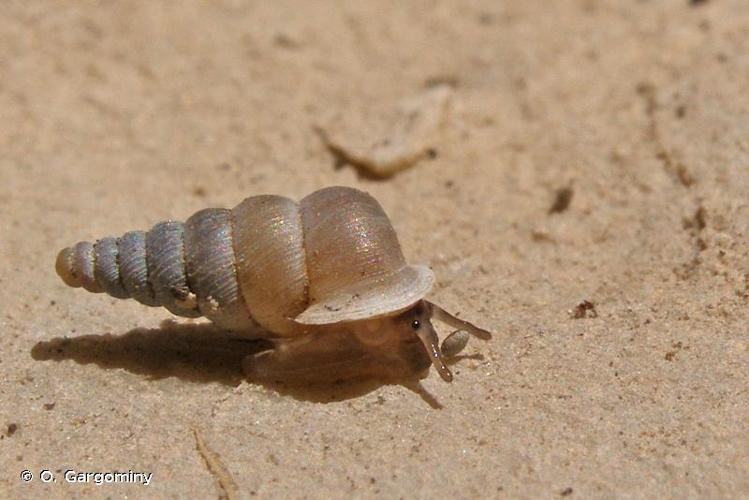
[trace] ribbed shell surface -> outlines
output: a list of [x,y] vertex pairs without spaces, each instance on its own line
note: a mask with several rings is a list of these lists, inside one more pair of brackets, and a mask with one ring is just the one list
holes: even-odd
[[190,291],[187,280],[185,251],[184,246],[184,225],[177,221],[163,221],[153,226],[146,236],[146,250],[148,273],[148,281],[157,301],[175,315],[190,317],[197,317],[201,315],[195,304],[190,302]]
[[184,239],[186,262],[186,270],[190,288],[197,297],[198,307],[201,313],[218,325],[227,329],[241,331],[250,328],[253,324],[250,312],[238,287],[235,265],[235,258],[232,240],[233,233],[231,211],[227,209],[205,209],[196,213],[186,221]]
[[386,281],[390,275],[400,272],[406,264],[397,239],[389,220],[377,201],[367,194],[353,189],[329,188],[314,192],[301,201],[308,275],[310,285],[309,294],[311,303],[325,301],[330,297],[348,291],[356,293],[375,283]]
[[128,298],[128,293],[125,289],[119,276],[117,239],[112,237],[107,237],[99,240],[94,244],[94,276],[98,277],[97,281],[106,293],[117,298]]
[[130,231],[118,239],[118,254],[121,280],[124,288],[132,298],[145,305],[152,306],[162,305],[156,301],[154,293],[148,280],[148,269],[146,257],[146,233],[142,231]]
[[380,204],[368,193],[345,187],[330,187],[312,193],[300,201],[307,263],[309,304],[306,310],[295,318],[297,322],[308,324],[326,324],[370,318],[387,314],[409,307],[427,294],[434,280],[430,270],[423,266],[410,266],[406,264],[395,231]]
[[304,242],[299,206],[292,200],[280,196],[265,195],[246,198],[232,210],[234,232],[233,240],[239,286],[254,319],[267,330],[282,335],[293,335],[298,329],[299,325],[292,321],[307,305],[307,281]]
[[308,330],[305,324],[329,324],[368,318],[395,312],[416,303],[427,293],[433,281],[433,275],[427,267],[407,265],[390,221],[377,201],[366,193],[347,187],[331,187],[314,192],[298,203],[280,196],[256,196],[245,199],[233,209],[204,209],[182,222],[162,221],[148,231],[131,231],[118,238],[103,238],[94,243],[82,242],[59,252],[56,268],[66,284],[122,298],[131,297],[148,306],[164,306],[175,314],[188,317],[205,316],[221,327],[255,336],[260,326],[272,335],[293,336]]

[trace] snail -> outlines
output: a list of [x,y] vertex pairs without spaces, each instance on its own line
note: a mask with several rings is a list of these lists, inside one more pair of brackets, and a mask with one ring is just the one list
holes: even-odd
[[271,380],[299,377],[303,378],[402,377],[426,372],[431,363],[446,382],[453,379],[431,320],[441,321],[463,333],[447,338],[442,346],[454,356],[466,345],[467,333],[482,339],[491,339],[490,333],[460,319],[424,298],[433,285],[434,275],[426,265],[407,265],[394,229],[380,204],[370,194],[348,187],[328,187],[312,193],[298,203],[282,196],[266,195],[248,197],[232,209],[210,208],[199,211],[183,222],[169,220],[157,223],[148,231],[131,231],[118,238],[108,237],[91,242],[80,242],[59,252],[55,269],[66,285],[96,293],[103,292],[117,298],[132,298],[147,306],[162,306],[175,315],[192,318],[204,316],[223,329],[236,332],[243,338],[269,340],[274,348],[244,358],[243,369],[253,378]]

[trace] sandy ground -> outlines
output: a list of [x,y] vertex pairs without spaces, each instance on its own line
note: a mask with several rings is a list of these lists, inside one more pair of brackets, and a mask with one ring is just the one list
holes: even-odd
[[[5,2],[0,15],[0,110],[0,373],[0,497],[186,497],[190,491],[201,496],[444,498],[743,497],[749,496],[749,336],[747,330],[749,287],[749,13],[744,0],[383,2],[226,2]],[[296,198],[333,183],[354,186],[372,193],[388,211],[410,262],[430,264],[439,281],[429,298],[497,333],[493,342],[471,342],[450,386],[431,371],[422,396],[400,385],[339,385],[311,391],[266,387],[243,380],[239,363],[243,353],[228,337],[202,325],[161,325],[170,313],[68,288],[53,273],[56,252],[76,241],[123,233],[209,206],[233,206],[246,196],[270,192]],[[442,81],[453,89],[450,109],[430,157],[389,179],[379,181],[337,164],[314,127],[331,126],[356,139],[400,101]],[[68,484],[62,475],[67,470],[153,472],[150,485]],[[579,319],[571,311],[584,299],[594,306]],[[57,482],[42,485],[37,473],[52,470]],[[30,485],[18,477],[25,468],[35,474]]]

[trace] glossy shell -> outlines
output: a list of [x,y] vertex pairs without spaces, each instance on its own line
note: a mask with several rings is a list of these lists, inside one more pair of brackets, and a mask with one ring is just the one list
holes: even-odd
[[160,222],[147,232],[131,231],[119,238],[102,238],[94,243],[82,242],[60,251],[55,269],[66,284],[93,292],[104,292],[118,298],[132,298],[148,306],[163,306],[176,315],[188,317],[204,316],[223,328],[255,335],[260,329],[275,336],[295,336],[304,331],[307,325],[332,324],[395,314],[416,303],[428,293],[434,281],[433,273],[426,266],[411,266],[406,263],[394,230],[378,202],[366,193],[348,187],[331,187],[312,193],[298,203],[284,197],[263,195],[247,198],[232,209],[207,209],[199,211],[183,223],[175,221]]
[[432,272],[424,266],[407,266],[391,223],[377,201],[367,194],[348,188],[328,188],[313,193],[301,201],[309,287],[309,305],[295,320],[309,324],[327,324],[376,317],[405,309],[425,296],[431,288],[434,280]]

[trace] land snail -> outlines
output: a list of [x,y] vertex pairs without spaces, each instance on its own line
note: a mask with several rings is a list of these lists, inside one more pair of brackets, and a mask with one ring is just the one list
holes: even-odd
[[[161,221],[148,231],[131,231],[118,238],[106,237],[94,242],[80,242],[59,252],[55,270],[67,285],[120,298],[132,298],[147,306],[162,306],[179,317],[206,317],[220,328],[239,333],[240,337],[270,339],[273,348],[246,357],[242,365],[247,375],[262,380],[305,378],[405,377],[425,373],[431,363],[446,382],[453,378],[444,358],[457,355],[465,346],[469,334],[487,340],[492,335],[423,299],[432,287],[435,278],[429,267],[406,264],[397,236],[380,204],[366,192],[346,187],[330,187],[311,193],[298,203],[282,196],[265,195],[248,197],[232,209],[202,209],[183,222]],[[435,319],[457,329],[441,346],[431,320]]]

